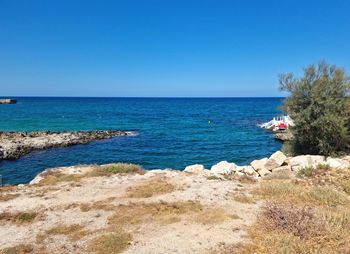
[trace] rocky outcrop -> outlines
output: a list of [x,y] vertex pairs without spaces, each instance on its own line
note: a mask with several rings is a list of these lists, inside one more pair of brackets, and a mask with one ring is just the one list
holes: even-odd
[[289,131],[285,131],[281,132],[277,132],[275,133],[274,134],[275,139],[285,142],[283,141],[290,141],[294,139],[294,138],[293,134]]
[[107,139],[120,136],[126,136],[133,133],[130,132],[114,130],[108,130],[104,131],[85,131],[63,132],[38,131],[36,132],[0,132],[0,160],[12,160],[20,158],[21,156],[29,153],[34,150],[40,150],[57,147],[65,147],[80,144],[85,144],[96,140]]
[[184,172],[190,173],[194,174],[207,175],[211,172],[210,171],[206,169],[205,168],[203,165],[199,164],[195,164],[193,165],[187,166],[184,170]]
[[350,162],[345,159],[347,158],[340,159],[342,158],[334,158],[328,157],[326,161],[326,163],[329,167],[337,169],[345,169],[350,168]]
[[324,156],[314,155],[301,155],[299,156],[298,156],[290,158],[290,164],[293,171],[297,171],[301,169],[301,168],[310,167],[315,167],[320,164],[326,164],[325,158]]
[[218,163],[217,164],[212,166],[210,171],[215,174],[229,175],[236,171],[237,165],[233,163],[230,163],[226,161],[222,161]]
[[234,175],[241,176],[243,175],[255,178],[268,176],[269,174],[274,173],[280,171],[284,171],[292,173],[297,172],[301,169],[307,167],[317,168],[320,164],[335,169],[350,169],[350,156],[345,156],[341,158],[336,158],[328,157],[317,155],[303,155],[292,157],[288,157],[280,151],[277,151],[268,158],[264,158],[257,160],[252,161],[249,166],[237,166],[236,164],[225,161],[220,162],[212,167],[213,168],[209,171],[215,174],[228,175]]
[[264,166],[267,170],[271,170],[279,167],[283,165],[283,164],[287,158],[288,157],[281,152],[282,151],[278,151],[271,155],[271,156],[267,161]]
[[0,99],[0,104],[16,104],[17,102],[17,100],[13,99]]

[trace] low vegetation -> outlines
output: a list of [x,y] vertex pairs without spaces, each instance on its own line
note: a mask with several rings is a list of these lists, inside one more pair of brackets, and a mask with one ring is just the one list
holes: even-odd
[[320,172],[326,170],[330,170],[330,169],[329,165],[325,164],[319,164],[315,167],[309,166],[308,167],[304,167],[299,170],[297,174],[298,177],[308,177],[315,176],[315,175],[323,172]]
[[33,253],[34,248],[33,247],[32,245],[26,244],[21,244],[16,246],[3,249],[0,250],[0,254],[26,254]]
[[120,253],[126,249],[130,243],[132,239],[130,234],[126,233],[123,231],[116,231],[118,232],[114,232],[106,234],[105,234],[94,239],[90,242],[88,247],[89,251],[93,252],[97,254],[104,254],[108,253],[111,254],[115,254]]
[[[348,176],[349,172],[344,170],[342,174],[334,170],[326,170],[314,172],[301,180],[269,180],[262,183],[253,193],[259,198],[265,199],[267,202],[257,221],[249,230],[249,243],[237,247],[237,253],[273,253],[303,253],[318,254],[347,253],[350,248],[350,198],[344,187],[339,183],[344,182],[344,174]],[[221,253],[228,253],[223,250]]]
[[61,224],[57,226],[52,228],[51,229],[46,231],[46,235],[64,235],[75,241],[80,239],[84,237],[87,233],[86,229],[85,231],[84,228],[84,227],[78,224],[68,225]]
[[175,202],[167,203],[169,202],[151,203],[133,203],[126,205],[118,205],[114,211],[114,215],[109,218],[109,224],[113,227],[119,228],[128,225],[142,224],[152,222],[157,222],[163,224],[170,224],[181,220],[181,216],[187,214],[194,214],[203,211],[203,206],[197,202],[188,201],[186,202]]
[[146,172],[145,171],[141,166],[133,164],[121,163],[116,163],[116,164],[105,166],[101,166],[94,168],[94,170],[87,176],[110,176],[114,174],[143,174]]
[[175,186],[173,184],[169,183],[165,180],[161,179],[154,179],[156,180],[151,180],[143,183],[139,185],[132,186],[127,189],[127,196],[133,198],[148,198],[157,195],[166,194],[164,193],[169,193],[175,190]]
[[0,203],[1,201],[5,202],[3,201],[8,201],[14,199],[19,196],[21,195],[19,194],[4,194],[0,193]]
[[114,164],[103,166],[93,166],[92,170],[86,173],[78,174],[66,174],[56,170],[51,170],[46,172],[41,175],[43,178],[39,183],[39,185],[54,185],[61,182],[79,182],[81,179],[89,177],[110,176],[116,174],[123,174],[121,175],[130,174],[144,174],[145,170],[141,166],[133,164],[121,163]]
[[255,202],[254,198],[245,194],[238,194],[240,195],[235,195],[234,198],[234,200],[241,203],[248,204],[255,203]]
[[206,225],[215,224],[219,224],[224,222],[228,220],[236,219],[240,219],[239,218],[236,214],[228,214],[224,209],[214,208],[208,208],[199,213],[195,215],[195,221],[198,223]]
[[294,121],[295,125],[291,130],[295,138],[288,145],[291,152],[295,154],[309,154],[332,155],[346,153],[350,151],[350,108],[349,104],[350,82],[350,78],[343,69],[333,65],[330,65],[322,60],[317,66],[311,65],[304,69],[304,75],[301,77],[295,77],[293,73],[282,74],[279,76],[280,88],[283,91],[289,92],[290,96],[285,99],[283,110],[289,114]]
[[16,213],[2,212],[4,213],[0,213],[0,221],[8,221],[14,223],[18,225],[27,224],[33,222],[34,220],[38,215],[36,212],[20,212]]

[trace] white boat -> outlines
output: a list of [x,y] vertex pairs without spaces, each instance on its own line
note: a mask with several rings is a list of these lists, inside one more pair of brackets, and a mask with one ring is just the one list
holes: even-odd
[[293,121],[290,117],[289,115],[285,115],[281,116],[275,117],[270,121],[259,125],[261,128],[273,131],[285,130],[292,126],[294,126],[294,122]]

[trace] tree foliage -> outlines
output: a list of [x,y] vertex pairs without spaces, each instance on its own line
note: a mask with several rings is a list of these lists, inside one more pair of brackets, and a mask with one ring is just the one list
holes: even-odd
[[339,68],[334,65],[330,65],[323,61],[316,65],[311,65],[304,69],[304,76],[298,77],[291,73],[283,74],[279,75],[280,90],[289,92],[290,96],[286,98],[282,109],[291,116],[295,123],[295,127],[291,128],[295,138],[292,143],[292,148],[295,154],[314,154],[331,155],[344,153],[349,151],[350,145],[350,78],[341,67]]

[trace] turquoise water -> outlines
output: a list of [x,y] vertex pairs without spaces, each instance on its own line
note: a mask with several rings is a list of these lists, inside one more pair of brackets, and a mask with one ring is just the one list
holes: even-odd
[[138,135],[133,137],[123,137],[93,142],[85,145],[79,145],[66,148],[58,148],[33,152],[15,161],[0,161],[0,172],[4,183],[12,184],[25,183],[29,181],[38,173],[47,168],[80,164],[120,162],[130,162],[142,165],[147,169],[164,168],[182,169],[187,165],[198,163],[203,164],[208,167],[222,160],[226,160],[241,164],[248,164],[251,160],[269,155],[281,147],[280,143],[274,140],[272,134],[257,127],[257,124],[269,120],[274,116],[280,113],[278,109],[282,102],[282,98],[29,98],[18,98],[18,104],[12,105],[0,105],[0,130],[6,131],[61,130],[98,130],[109,129],[132,130],[137,131]]

